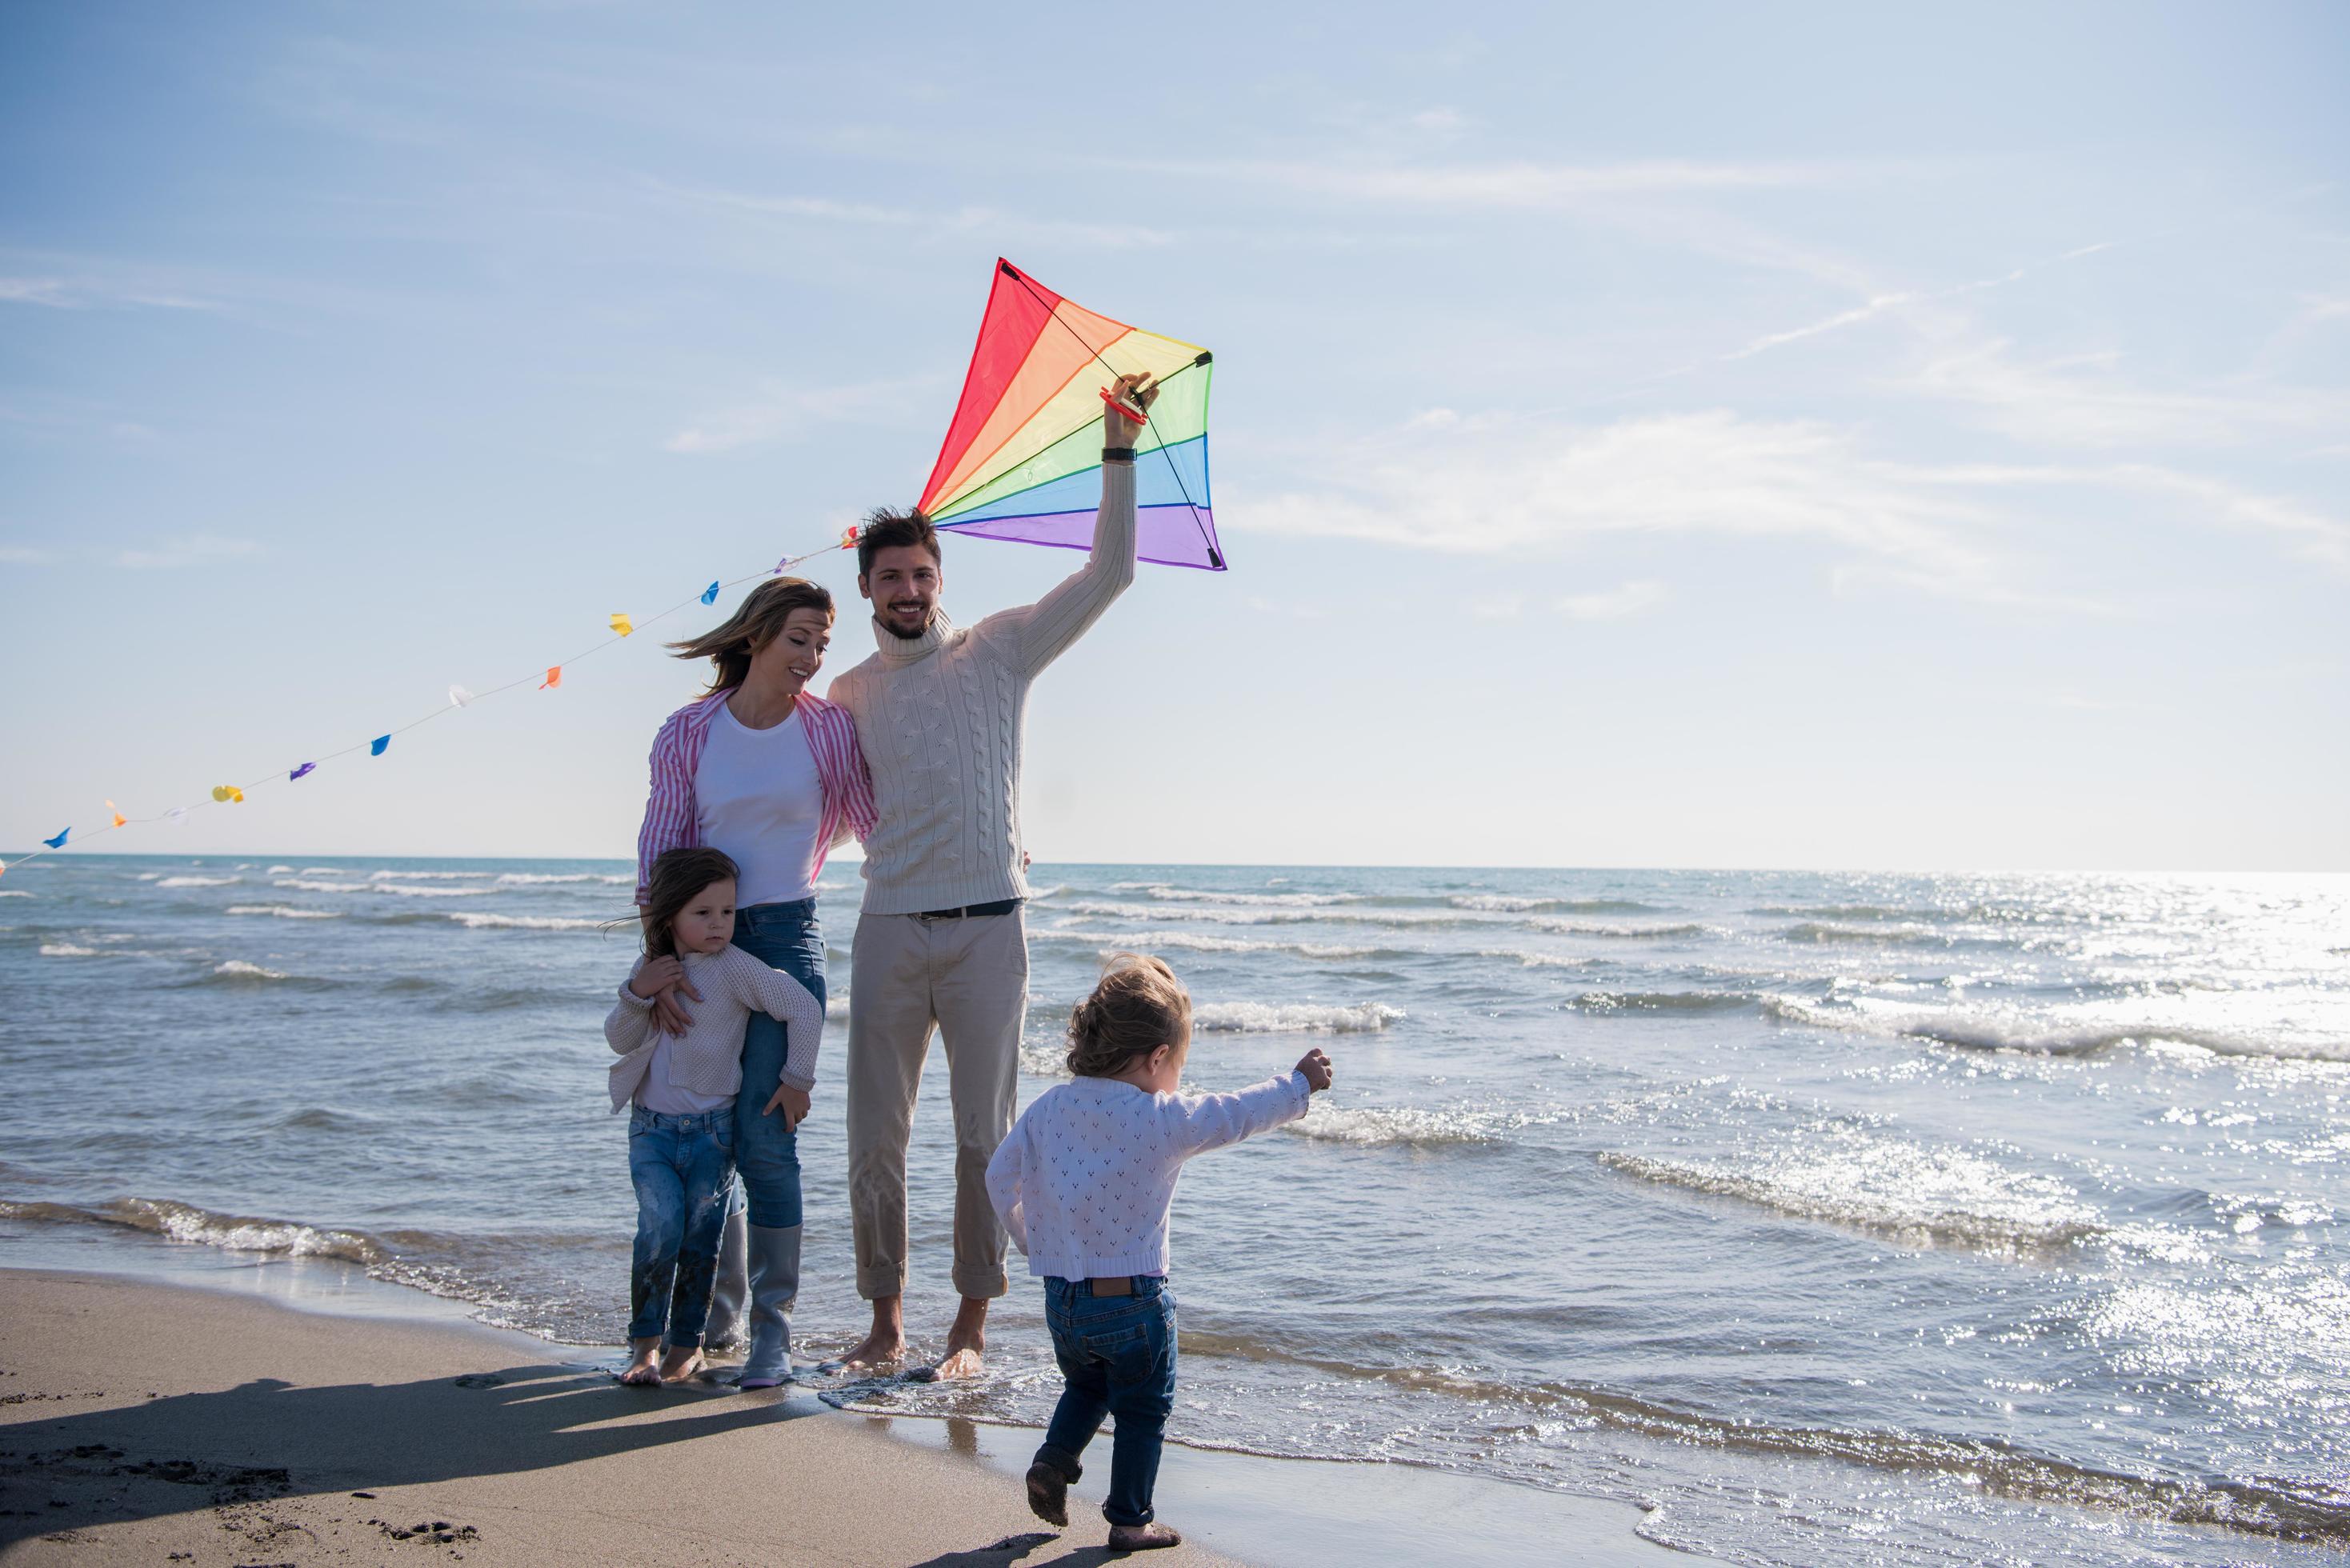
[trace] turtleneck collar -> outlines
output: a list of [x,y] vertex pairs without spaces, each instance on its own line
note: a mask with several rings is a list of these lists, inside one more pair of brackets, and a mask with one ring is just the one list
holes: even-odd
[[901,637],[885,626],[877,615],[873,619],[874,635],[879,658],[886,668],[896,669],[907,667],[930,656],[940,649],[954,627],[941,607],[933,611],[930,622],[920,636],[911,639]]

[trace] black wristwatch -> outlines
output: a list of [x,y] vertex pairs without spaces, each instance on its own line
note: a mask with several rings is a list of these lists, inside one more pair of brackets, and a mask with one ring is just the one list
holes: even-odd
[[1119,447],[1106,447],[1102,451],[1102,459],[1104,462],[1118,462],[1132,463],[1136,458],[1136,449],[1130,446]]

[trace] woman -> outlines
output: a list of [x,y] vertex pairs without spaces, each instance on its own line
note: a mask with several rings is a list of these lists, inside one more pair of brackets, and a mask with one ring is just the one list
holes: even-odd
[[[672,714],[657,734],[650,758],[650,794],[639,838],[639,906],[643,908],[650,868],[660,854],[682,845],[721,849],[741,867],[733,943],[825,999],[824,949],[812,895],[827,852],[852,834],[863,838],[875,822],[871,786],[849,712],[805,691],[821,666],[835,617],[829,591],[801,578],[777,578],[760,585],[726,622],[701,637],[671,645],[680,659],[710,659],[716,670],[707,695]],[[802,1235],[801,1187],[795,1128],[808,1110],[807,1096],[779,1082],[787,1050],[784,1024],[757,1013],[746,1028],[735,1116],[735,1157],[746,1193],[750,1338],[741,1386],[775,1387],[789,1374],[789,1309],[796,1294]],[[682,1034],[698,997],[689,984],[661,992],[654,1002],[663,1029]],[[731,1239],[721,1262],[720,1294],[741,1298],[726,1279],[734,1253]]]

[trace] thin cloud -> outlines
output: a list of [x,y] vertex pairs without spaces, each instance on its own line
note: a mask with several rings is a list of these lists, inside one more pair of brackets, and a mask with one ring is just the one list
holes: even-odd
[[718,452],[795,439],[828,425],[894,423],[910,403],[937,389],[945,379],[940,375],[925,375],[848,386],[817,389],[795,388],[778,381],[768,382],[757,396],[731,407],[716,410],[668,438],[662,444],[665,451],[688,455]]
[[39,547],[18,545],[0,545],[0,565],[46,565],[57,560],[55,552]]
[[1828,185],[1852,180],[1858,165],[1787,162],[1717,162],[1654,159],[1611,163],[1552,163],[1525,161],[1494,163],[1381,163],[1335,160],[1265,160],[1145,161],[1129,166],[1139,171],[1217,181],[1267,184],[1319,197],[1440,207],[1534,211],[1576,206],[1598,199]]
[[1942,353],[1898,385],[1914,394],[1970,406],[1991,427],[2028,441],[2088,447],[2230,445],[2266,437],[2323,435],[2350,427],[2350,392],[2259,383],[2239,384],[2220,391],[2168,389],[2141,385],[2118,373],[2119,356],[2101,355],[2033,363],[2017,357],[2012,340],[1998,337]]
[[56,309],[137,306],[168,309],[205,311],[221,309],[219,303],[166,287],[148,286],[101,276],[0,276],[0,303],[29,305]]
[[1558,602],[1558,609],[1571,619],[1588,621],[1624,619],[1644,614],[1663,605],[1670,596],[1666,584],[1655,579],[1639,579],[1624,583],[1614,588],[1564,597]]
[[956,237],[990,234],[1009,242],[1079,244],[1107,249],[1149,248],[1174,244],[1178,236],[1169,231],[1134,224],[1115,224],[1029,218],[982,206],[968,206],[945,212],[793,194],[777,195],[708,187],[687,187],[650,179],[646,186],[663,199],[703,210],[762,218],[907,230]]
[[1797,328],[1765,335],[1722,357],[1726,360],[1743,359],[1773,348],[1864,322],[1910,305],[1955,297],[2012,285],[2049,266],[2059,265],[2114,248],[2113,242],[2100,242],[2070,249],[2044,262],[2022,266],[1997,276],[1970,281],[1938,290],[1878,293],[1860,306]]
[[1326,492],[1277,495],[1251,511],[1257,524],[1294,535],[1370,540],[1403,547],[1455,553],[1556,552],[1590,537],[1644,530],[1750,538],[1806,536],[1902,567],[1913,580],[1946,594],[1991,597],[2008,567],[2000,553],[1979,540],[2000,519],[1970,497],[1860,453],[1849,431],[1814,422],[1751,421],[1727,410],[1638,418],[1590,428],[1533,415],[1420,420],[1357,441],[1324,468],[1348,477]]
[[254,556],[261,548],[255,542],[200,534],[147,547],[122,549],[114,554],[114,565],[130,569],[173,569],[214,564]]

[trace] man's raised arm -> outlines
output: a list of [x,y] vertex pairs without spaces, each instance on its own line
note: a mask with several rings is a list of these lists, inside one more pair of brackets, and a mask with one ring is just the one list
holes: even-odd
[[[1122,457],[1106,455],[1102,465],[1103,489],[1091,550],[1085,565],[1033,605],[990,620],[1014,620],[1016,657],[1024,672],[1033,677],[1076,641],[1132,582],[1136,567],[1138,540],[1133,444],[1144,428],[1105,405],[1105,453],[1124,452]],[[1148,377],[1120,377],[1112,390],[1147,410],[1158,392]]]

